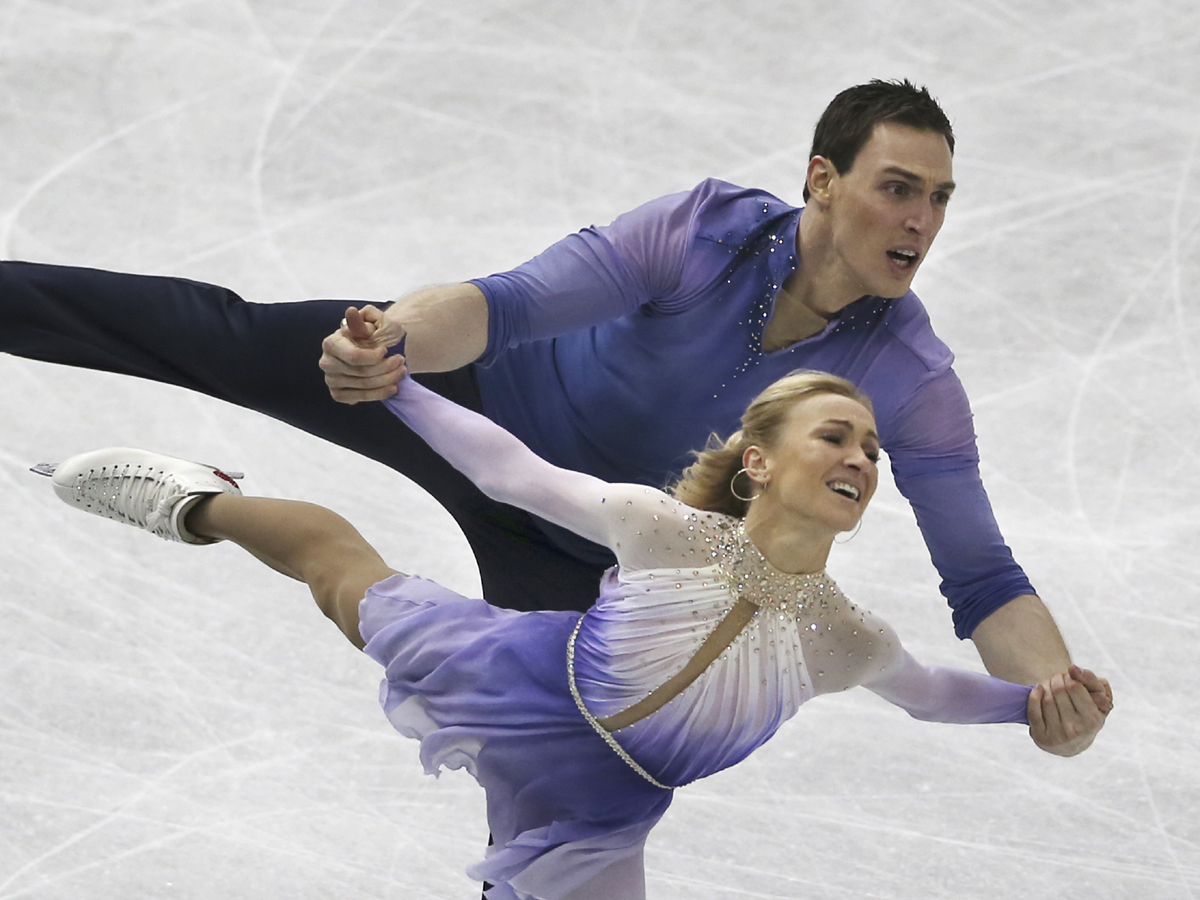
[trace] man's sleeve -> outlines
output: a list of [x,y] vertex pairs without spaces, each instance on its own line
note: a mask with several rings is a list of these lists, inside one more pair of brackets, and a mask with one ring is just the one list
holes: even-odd
[[658,198],[618,217],[610,226],[590,227],[559,241],[538,256],[512,270],[473,281],[485,294],[489,309],[488,347],[479,362],[487,366],[503,351],[519,344],[558,335],[632,313],[648,302],[666,297],[679,287],[684,259],[694,234],[696,213],[706,198],[702,186],[692,191]]
[[1017,596],[1036,593],[1000,533],[980,477],[978,455],[969,404],[961,383],[951,368],[925,381],[901,410],[887,449],[898,490],[910,501],[934,564],[942,577],[941,589],[952,608],[956,634],[961,638],[969,638],[978,624],[995,610]]

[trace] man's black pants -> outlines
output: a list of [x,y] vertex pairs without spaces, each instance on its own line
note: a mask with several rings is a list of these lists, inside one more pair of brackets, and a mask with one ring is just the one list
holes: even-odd
[[[511,609],[587,609],[595,599],[604,565],[578,560],[551,543],[526,512],[488,499],[379,403],[344,405],[331,399],[317,364],[322,339],[337,328],[349,301],[335,299],[273,304],[248,303],[226,288],[175,278],[122,274],[97,270],[16,262],[0,262],[0,351],[27,358],[136,376],[197,391],[265,414],[385,464],[418,483],[446,508],[464,533],[477,561],[485,600]],[[415,376],[422,384],[461,405],[480,411],[481,401],[473,365],[452,372]]]

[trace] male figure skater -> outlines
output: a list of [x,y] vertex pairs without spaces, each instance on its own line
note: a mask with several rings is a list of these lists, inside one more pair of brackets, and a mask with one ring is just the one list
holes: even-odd
[[[910,84],[874,82],[839,93],[817,124],[801,211],[766,193],[708,180],[691,191],[654,200],[602,228],[586,228],[509,273],[413,293],[386,309],[350,310],[339,300],[267,305],[249,304],[224,288],[181,280],[20,263],[0,264],[0,349],[27,357],[133,374],[198,390],[268,414],[390,465],[430,491],[461,525],[476,556],[487,600],[515,608],[584,608],[611,558],[605,551],[485,497],[374,402],[393,393],[401,359],[385,354],[406,334],[406,364],[427,386],[496,420],[551,462],[611,480],[663,485],[713,431],[729,433],[748,399],[788,370],[813,367],[846,376],[870,394],[897,484],[913,506],[962,637],[972,637],[991,674],[1028,685],[1068,669],[1071,662],[1056,626],[1001,538],[980,480],[969,406],[945,348],[909,285],[939,231],[952,190],[952,127],[929,93]],[[1071,756],[1090,745],[1105,716],[1081,682],[1063,678],[1045,698],[1034,739],[1049,752]],[[324,378],[337,404],[330,401],[311,356],[324,336]]]

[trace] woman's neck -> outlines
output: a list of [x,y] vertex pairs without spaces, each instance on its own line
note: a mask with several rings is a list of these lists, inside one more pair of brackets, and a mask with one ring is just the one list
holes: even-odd
[[789,574],[803,574],[819,572],[824,570],[835,533],[811,520],[798,520],[771,502],[768,497],[762,497],[751,504],[745,519],[746,534],[757,549],[776,569]]

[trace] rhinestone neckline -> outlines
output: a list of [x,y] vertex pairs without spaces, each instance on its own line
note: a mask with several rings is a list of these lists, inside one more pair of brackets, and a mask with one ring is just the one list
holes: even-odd
[[799,617],[802,612],[826,609],[830,602],[841,597],[840,589],[825,571],[796,574],[783,572],[771,563],[752,542],[746,532],[744,519],[731,519],[717,529],[715,560],[732,594],[737,598],[743,598],[757,607]]

